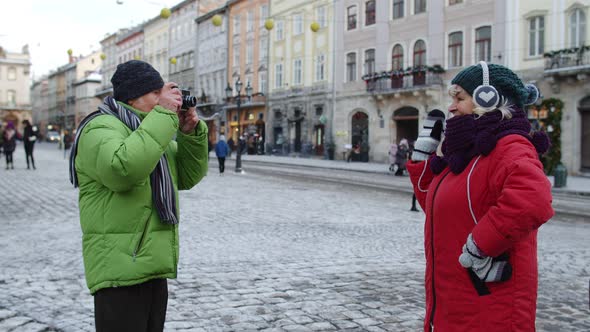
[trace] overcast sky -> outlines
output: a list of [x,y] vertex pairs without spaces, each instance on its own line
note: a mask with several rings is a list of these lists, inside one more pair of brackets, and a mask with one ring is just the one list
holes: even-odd
[[119,28],[130,27],[157,16],[162,8],[166,7],[170,8],[182,0],[118,0],[123,3],[118,5],[116,0],[3,0],[0,6],[3,15],[0,21],[0,46],[11,52],[21,52],[22,46],[28,44],[31,55],[32,65],[31,71],[37,78],[51,70],[67,63],[68,59],[67,50],[71,48],[75,55],[88,55],[91,51],[100,49],[100,40],[104,38],[106,34],[116,32]]

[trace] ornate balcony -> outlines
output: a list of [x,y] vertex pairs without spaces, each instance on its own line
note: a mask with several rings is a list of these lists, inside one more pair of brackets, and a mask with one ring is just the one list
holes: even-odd
[[590,73],[590,46],[581,46],[583,47],[578,47],[549,52],[544,54],[545,62],[544,75],[550,84],[553,92],[558,94],[560,91],[561,81],[573,78],[578,81],[583,82],[587,81],[587,77]]
[[388,94],[426,89],[433,85],[442,85],[442,74],[445,71],[439,66],[427,67],[409,68],[405,70],[401,70],[369,74],[362,77],[366,84],[366,90],[371,93]]

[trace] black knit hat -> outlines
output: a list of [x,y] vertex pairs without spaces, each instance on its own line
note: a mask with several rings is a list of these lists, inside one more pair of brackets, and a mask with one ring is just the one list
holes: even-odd
[[137,60],[132,60],[118,65],[116,70],[111,79],[114,93],[114,99],[126,103],[130,100],[140,97],[148,93],[163,88],[164,82],[159,73],[149,64],[145,62]]
[[[529,92],[519,77],[511,70],[503,66],[495,64],[488,64],[489,72],[489,84],[495,88],[501,96],[508,99],[510,103],[522,108],[524,104],[528,104],[529,96]],[[451,84],[456,84],[463,88],[472,97],[475,89],[483,83],[483,73],[481,64],[477,64],[464,69],[453,78]]]

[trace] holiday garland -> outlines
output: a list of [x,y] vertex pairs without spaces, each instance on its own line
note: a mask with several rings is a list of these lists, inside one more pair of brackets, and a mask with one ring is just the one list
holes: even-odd
[[399,78],[405,76],[410,76],[414,74],[421,73],[430,72],[438,74],[446,72],[442,66],[438,65],[432,66],[422,66],[408,67],[404,70],[405,69],[400,69],[388,71],[376,72],[363,75],[362,78],[366,83],[377,80],[385,78]]
[[548,52],[544,53],[543,57],[554,57],[555,55],[568,54],[582,53],[588,51],[590,51],[590,46],[582,46],[580,47],[575,47],[564,49]]

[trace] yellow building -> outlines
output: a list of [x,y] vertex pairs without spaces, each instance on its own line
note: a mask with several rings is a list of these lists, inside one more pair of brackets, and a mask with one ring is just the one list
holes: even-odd
[[268,117],[268,141],[276,153],[307,156],[312,155],[323,156],[332,129],[329,125],[333,110],[333,91],[332,87],[333,75],[334,27],[332,23],[333,2],[326,0],[314,1],[304,0],[272,1],[270,15],[274,22],[274,27],[270,35]]

